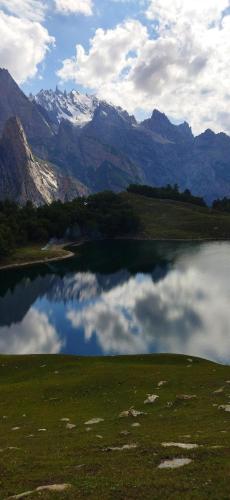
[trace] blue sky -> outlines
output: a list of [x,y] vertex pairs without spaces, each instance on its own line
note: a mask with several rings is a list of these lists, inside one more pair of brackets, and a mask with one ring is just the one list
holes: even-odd
[[62,88],[69,90],[73,88],[77,88],[81,91],[85,91],[83,85],[78,85],[72,80],[62,83],[56,73],[60,68],[62,60],[72,56],[74,52],[76,44],[81,44],[87,49],[89,48],[90,38],[93,37],[97,28],[112,29],[120,23],[124,22],[125,19],[134,18],[144,20],[147,25],[150,23],[145,19],[143,8],[144,5],[137,0],[122,1],[98,0],[97,1],[93,16],[76,15],[72,14],[68,16],[50,12],[45,20],[44,24],[47,28],[50,34],[55,37],[56,45],[48,54],[44,63],[40,63],[39,73],[42,77],[42,81],[36,77],[24,83],[22,87],[27,94],[30,92],[35,93],[39,91],[41,87],[48,88],[54,88],[57,84]]
[[54,88],[58,84],[60,88],[69,90],[75,88],[81,91],[95,94],[100,98],[120,106],[139,117],[149,115],[155,107],[166,114],[175,122],[187,120],[191,125],[195,134],[210,128],[216,132],[224,131],[230,134],[230,87],[229,64],[230,42],[230,0],[155,0],[0,0],[0,67],[6,67],[27,94],[37,92],[42,88]]

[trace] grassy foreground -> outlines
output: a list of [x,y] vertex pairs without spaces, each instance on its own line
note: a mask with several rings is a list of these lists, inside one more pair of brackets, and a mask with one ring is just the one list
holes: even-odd
[[[0,356],[0,498],[2,499],[47,485],[69,483],[71,488],[60,493],[45,491],[32,493],[26,498],[57,499],[154,499],[224,499],[229,498],[230,458],[230,414],[218,407],[228,403],[230,395],[230,368],[198,359],[181,356],[165,355],[107,358],[83,358],[41,355],[25,357]],[[177,469],[158,469],[163,460],[183,458],[192,460],[190,464]],[[120,418],[118,414],[132,407],[147,413],[136,418],[129,416]],[[161,446],[165,442],[188,443],[200,446],[193,449]],[[154,404],[144,404],[148,393],[160,396]],[[97,424],[84,424],[94,418],[105,419]],[[67,423],[76,425],[71,429],[66,428]],[[125,445],[132,445],[130,449],[121,449]],[[141,426],[132,426],[137,422]]]

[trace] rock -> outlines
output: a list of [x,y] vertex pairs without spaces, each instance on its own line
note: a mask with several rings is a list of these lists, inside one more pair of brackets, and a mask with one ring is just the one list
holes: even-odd
[[14,427],[10,430],[15,431],[20,430],[20,427]]
[[123,431],[121,431],[120,434],[122,436],[127,436],[131,433],[129,431],[125,430]]
[[97,435],[95,436],[99,439],[103,439],[103,436],[101,435]]
[[63,418],[59,420],[62,422],[70,422],[70,419],[68,418]]
[[92,431],[92,428],[88,427],[86,428],[86,432],[88,432]]
[[149,394],[148,393],[147,398],[144,402],[144,404],[152,404],[156,402],[156,400],[160,397],[157,395],[153,395],[155,394],[151,395]]
[[200,446],[196,444],[187,443],[183,443],[167,442],[169,443],[165,442],[160,444],[164,447],[176,447],[184,449],[188,449],[188,450],[197,448]]
[[73,486],[70,484],[53,484],[55,485],[50,485],[38,487],[35,491],[39,492],[46,491],[57,492],[61,492],[65,491]]
[[131,408],[128,410],[124,411],[120,413],[119,418],[129,417],[133,417],[135,418],[139,416],[145,415],[147,413],[140,411],[133,409],[135,408]]
[[213,392],[213,394],[216,394],[223,393],[224,389],[224,387],[221,388]]
[[21,494],[11,496],[6,499],[9,500],[19,500],[29,496],[37,492],[39,493],[44,491],[57,492],[61,493],[62,492],[72,487],[72,485],[68,484],[56,484],[52,485],[49,485],[37,487],[36,489],[21,493]]
[[69,423],[67,423],[66,428],[66,429],[70,430],[74,430],[72,429],[76,428],[76,425]]
[[45,428],[40,428],[42,429],[38,429],[38,432],[45,432],[48,430]]
[[136,444],[126,444],[128,445],[124,445],[120,447],[108,447],[103,450],[104,451],[119,451],[135,449],[139,446]]
[[177,394],[176,399],[181,400],[191,400],[197,398],[197,397],[198,396],[194,395],[180,394],[182,395],[178,395]]
[[138,427],[142,426],[141,425],[140,423],[133,423],[131,426],[135,428]]
[[186,465],[189,465],[192,461],[191,459],[183,458],[173,458],[175,459],[167,460],[163,461],[158,467],[160,469],[174,469],[182,467]]
[[37,491],[35,490],[30,490],[32,491],[27,491],[20,494],[11,496],[6,499],[7,500],[19,500],[27,497],[31,495],[35,492]]
[[158,383],[158,387],[162,387],[163,385],[167,384],[167,381],[161,381]]
[[218,409],[223,410],[227,412],[230,412],[230,404],[225,404],[227,405],[220,405],[218,408]]
[[102,422],[105,420],[102,418],[94,418],[90,420],[86,422],[85,421],[85,425],[94,425]]

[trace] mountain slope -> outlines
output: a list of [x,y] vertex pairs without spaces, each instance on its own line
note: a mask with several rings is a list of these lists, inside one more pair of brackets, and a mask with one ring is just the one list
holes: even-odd
[[79,183],[58,173],[55,168],[46,162],[35,159],[28,144],[21,122],[16,118],[10,118],[6,123],[0,143],[0,199],[10,199],[15,201],[20,204],[25,204],[29,199],[36,205],[40,205],[44,203],[48,203],[58,199],[63,200],[71,199],[79,195],[87,194],[87,189]]
[[17,116],[20,120],[30,143],[38,150],[46,144],[48,140],[52,137],[53,133],[50,126],[39,111],[36,105],[29,101],[29,100],[20,89],[7,70],[3,69],[0,69],[0,136],[2,134],[6,121],[13,116]]

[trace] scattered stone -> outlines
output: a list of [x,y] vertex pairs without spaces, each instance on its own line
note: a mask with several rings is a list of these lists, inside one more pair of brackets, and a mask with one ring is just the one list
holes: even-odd
[[188,358],[187,361],[191,363],[193,363],[193,359],[192,358]]
[[70,422],[70,419],[68,418],[63,418],[59,420],[62,422]]
[[10,430],[15,431],[20,430],[20,427],[14,427]]
[[141,411],[136,410],[133,408],[129,408],[131,409],[121,412],[119,416],[120,418],[129,417],[133,417],[135,418],[139,416],[146,415],[146,413]]
[[66,429],[71,430],[77,427],[76,426],[76,425],[69,423],[67,423],[66,428]]
[[181,458],[182,459],[177,458],[173,458],[175,459],[167,460],[163,461],[158,467],[160,469],[174,469],[182,467],[186,465],[189,465],[192,461],[191,459]]
[[216,394],[223,393],[224,389],[224,387],[221,387],[221,388],[213,392],[213,394]]
[[197,448],[200,446],[196,444],[186,443],[179,443],[171,442],[167,443],[165,442],[160,444],[164,447],[176,447],[184,449],[188,449],[188,450]]
[[38,432],[45,432],[48,430],[45,428],[40,428],[42,429],[38,429]]
[[182,395],[178,395],[177,394],[176,399],[181,400],[191,400],[197,398],[197,397],[198,396],[194,395],[180,394]]
[[72,485],[70,484],[53,484],[55,485],[50,485],[38,487],[35,491],[39,492],[43,491],[60,492],[66,491],[68,489],[72,487]]
[[90,420],[86,422],[85,421],[85,425],[94,425],[100,423],[104,421],[104,419],[100,418],[94,418]]
[[1,417],[4,419],[8,419],[8,416],[3,415],[5,416]]
[[142,425],[139,423],[133,423],[131,426],[135,428],[139,427]]
[[58,492],[62,492],[72,487],[72,485],[68,484],[53,484],[55,485],[50,485],[42,486],[30,491],[24,492],[20,494],[11,496],[6,499],[9,500],[19,500],[29,496],[37,492],[39,493],[45,491]]
[[173,402],[170,401],[166,403],[166,407],[169,408],[171,408],[173,406]]
[[19,500],[29,496],[36,492],[36,490],[32,490],[30,491],[24,492],[20,494],[11,496],[6,499],[8,500]]
[[230,384],[230,380],[226,380],[228,381],[225,381],[225,383]]
[[147,397],[147,398],[144,402],[144,404],[151,404],[155,403],[155,401],[160,397],[157,395],[152,395],[148,394]]
[[218,408],[218,409],[223,410],[227,412],[230,412],[230,404],[225,404],[227,405],[220,405]]
[[124,445],[120,447],[108,447],[103,450],[104,451],[119,451],[135,449],[139,446],[136,444],[126,444],[128,445]]
[[88,427],[86,428],[86,432],[88,432],[92,431],[92,428]]
[[122,436],[127,436],[131,433],[129,431],[125,430],[123,431],[121,431],[120,434]]
[[101,435],[97,435],[95,436],[99,439],[103,439],[103,436]]
[[44,364],[39,367],[41,368],[45,368],[46,366],[46,364]]
[[57,375],[59,374],[59,371],[55,371],[54,374]]
[[165,385],[166,383],[167,385],[167,381],[161,381],[158,383],[158,387],[161,387]]

